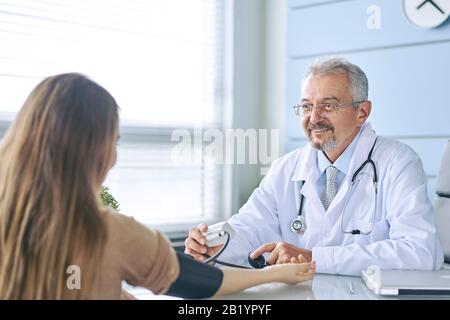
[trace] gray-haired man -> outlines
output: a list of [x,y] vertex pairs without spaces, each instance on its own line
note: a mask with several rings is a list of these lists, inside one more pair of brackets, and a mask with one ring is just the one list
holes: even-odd
[[[244,264],[250,251],[254,259],[264,253],[268,253],[267,263],[271,264],[308,261],[315,260],[318,272],[355,275],[359,275],[361,270],[371,265],[377,265],[384,269],[439,269],[443,262],[443,254],[437,237],[432,206],[427,196],[427,179],[420,159],[412,149],[402,143],[376,135],[367,120],[372,110],[372,104],[368,99],[368,81],[366,75],[359,67],[340,58],[322,58],[312,64],[303,82],[301,102],[293,108],[300,117],[305,134],[310,139],[310,144],[285,155],[274,163],[269,172],[237,215],[230,218],[229,222],[237,232],[221,256],[221,260]],[[202,225],[191,230],[186,243],[186,251],[200,261],[205,253],[211,255],[220,248],[207,248],[202,232],[208,227]]]

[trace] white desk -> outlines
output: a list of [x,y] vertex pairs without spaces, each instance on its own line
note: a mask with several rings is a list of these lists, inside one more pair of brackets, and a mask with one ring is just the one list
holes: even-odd
[[[289,285],[276,283],[260,285],[246,290],[240,293],[216,298],[222,300],[276,300],[280,299],[285,300],[367,300],[390,299],[450,299],[450,296],[440,297],[409,296],[397,297],[386,297],[375,295],[365,286],[360,277],[354,277],[333,275],[317,274],[313,280],[295,285]],[[156,296],[146,289],[141,288],[123,287],[138,299],[149,300],[178,299],[173,297],[165,296]]]
[[[317,274],[314,279],[306,282],[295,285],[288,285],[277,283],[260,285],[246,290],[240,293],[217,298],[226,300],[231,299],[241,300],[242,299],[267,300],[275,300],[279,299],[286,300],[300,300],[335,299],[343,300],[344,299],[375,299],[378,297],[372,295],[364,285],[359,277],[352,277],[331,275]],[[349,292],[351,287],[353,288],[353,293]]]

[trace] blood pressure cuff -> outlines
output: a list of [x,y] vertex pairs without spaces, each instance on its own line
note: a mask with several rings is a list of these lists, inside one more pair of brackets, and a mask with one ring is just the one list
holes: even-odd
[[221,269],[196,261],[191,256],[177,252],[177,256],[180,268],[180,272],[177,279],[165,294],[167,295],[191,299],[199,299],[213,296],[221,286],[223,278],[223,273]]

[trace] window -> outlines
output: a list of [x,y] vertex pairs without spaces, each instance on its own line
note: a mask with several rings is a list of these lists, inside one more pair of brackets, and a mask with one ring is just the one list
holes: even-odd
[[66,72],[81,72],[101,84],[111,92],[121,107],[121,138],[117,163],[106,179],[105,184],[120,204],[121,211],[148,225],[177,227],[204,221],[218,220],[223,213],[225,173],[224,167],[205,157],[200,162],[181,165],[171,161],[171,149],[178,142],[170,140],[173,130],[181,128],[194,132],[194,128],[222,128],[226,125],[223,121],[226,112],[225,61],[226,0],[1,0],[0,5],[0,85],[2,89],[0,116],[4,128],[24,102],[28,94],[39,81],[50,75]]

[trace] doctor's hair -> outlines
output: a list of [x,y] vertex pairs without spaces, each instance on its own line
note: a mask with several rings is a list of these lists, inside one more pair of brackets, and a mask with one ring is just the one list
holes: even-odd
[[[98,262],[102,258],[107,232],[105,217],[108,210],[103,204],[100,198],[101,185],[113,163],[118,129],[118,107],[113,97],[102,87],[81,74],[69,73],[46,78],[34,88],[8,130],[0,146],[0,299],[61,299],[72,298],[81,299],[90,298],[96,281],[100,276]],[[69,265],[78,265],[83,271],[80,290],[70,290],[67,285],[68,278],[67,269]]]
[[[316,75],[320,75],[332,73],[343,73],[347,74],[350,84],[350,88],[353,101],[364,101],[368,100],[368,78],[362,69],[356,65],[349,62],[341,57],[319,57],[310,64],[305,76],[304,80],[311,74]],[[358,104],[354,107],[357,108]]]

